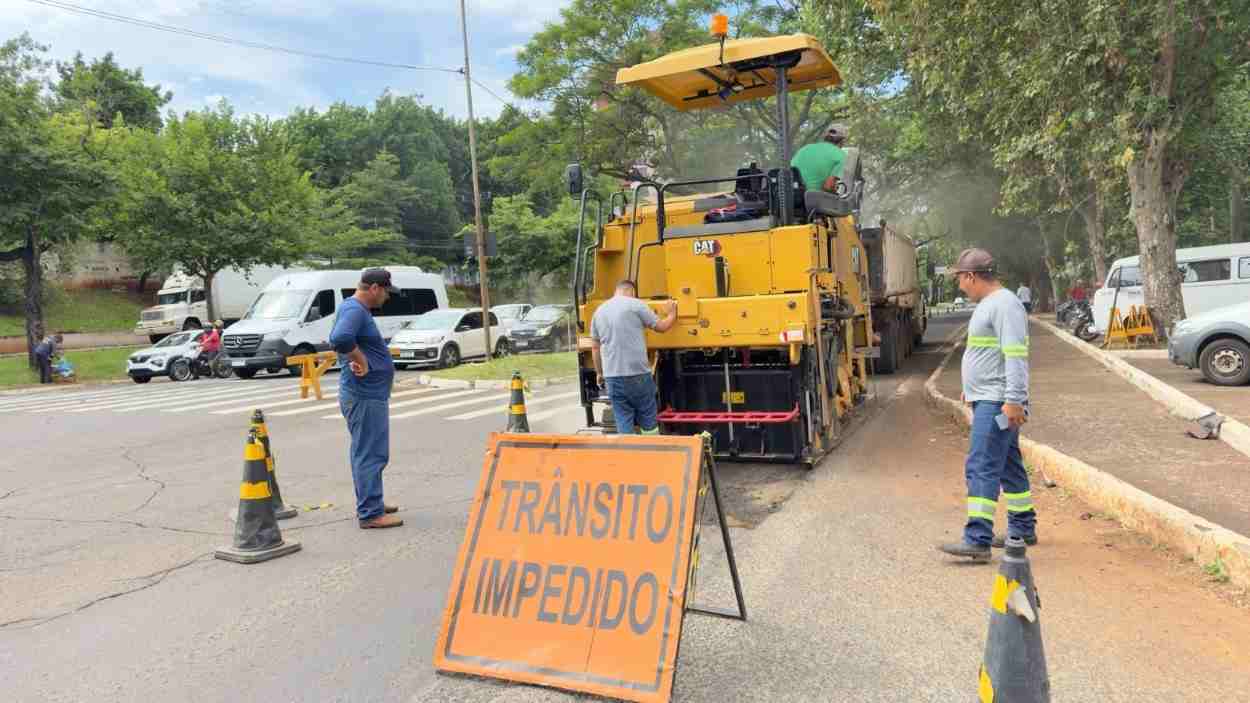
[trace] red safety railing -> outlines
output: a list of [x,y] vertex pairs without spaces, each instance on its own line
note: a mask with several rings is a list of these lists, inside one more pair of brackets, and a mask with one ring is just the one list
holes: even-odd
[[799,408],[797,404],[791,411],[770,411],[766,412],[750,411],[737,411],[733,412],[719,411],[715,412],[687,411],[676,411],[669,408],[658,414],[657,418],[660,422],[678,424],[779,424],[794,421],[799,415]]

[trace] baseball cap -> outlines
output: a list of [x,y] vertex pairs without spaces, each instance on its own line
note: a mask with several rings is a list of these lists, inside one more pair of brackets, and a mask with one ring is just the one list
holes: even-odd
[[394,286],[391,281],[391,272],[385,269],[379,268],[370,268],[362,271],[361,283],[368,285],[381,285],[390,293],[395,294],[399,293],[399,289]]
[[969,248],[962,251],[952,269],[954,273],[987,271],[992,271],[994,267],[994,260],[992,256],[988,251],[978,248]]

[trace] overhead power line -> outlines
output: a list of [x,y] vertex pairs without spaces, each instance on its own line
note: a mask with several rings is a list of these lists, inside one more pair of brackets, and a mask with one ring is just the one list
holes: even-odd
[[285,54],[338,62],[417,71],[429,71],[462,74],[463,69],[370,60],[288,48],[267,43],[238,39],[180,27],[164,24],[81,6],[59,0],[27,0],[33,3],[74,13],[164,32],[226,44]]

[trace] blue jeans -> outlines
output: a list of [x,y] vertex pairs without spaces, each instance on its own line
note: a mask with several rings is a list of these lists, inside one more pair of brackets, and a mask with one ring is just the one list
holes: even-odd
[[389,400],[382,400],[363,398],[340,389],[339,398],[340,410],[346,420],[351,438],[350,460],[357,504],[357,516],[360,521],[370,520],[384,514],[382,473],[389,461]]
[[1029,480],[1019,448],[1019,428],[1013,427],[1003,430],[996,425],[995,417],[1002,412],[1003,402],[975,401],[973,405],[973,420],[970,445],[965,467],[968,494],[967,503],[968,517],[963,536],[967,543],[988,546],[992,540],[994,515],[1000,491],[1007,502],[1008,535],[1018,537],[1032,537],[1035,533],[1036,514],[1032,503]]
[[605,379],[618,434],[634,434],[636,427],[641,428],[642,434],[658,434],[657,405],[657,388],[653,378],[649,373],[635,376],[609,377]]

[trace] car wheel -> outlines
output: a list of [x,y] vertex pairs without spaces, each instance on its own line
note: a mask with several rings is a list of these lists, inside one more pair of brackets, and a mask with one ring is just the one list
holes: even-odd
[[1205,378],[1214,385],[1231,386],[1243,385],[1250,381],[1250,345],[1233,338],[1220,338],[1208,344],[1201,353],[1199,366]]
[[510,345],[506,339],[502,339],[496,344],[494,356],[496,358],[500,358],[508,356],[511,352]]
[[409,368],[408,364],[396,363],[394,365],[397,370],[406,370]]
[[452,368],[458,365],[460,361],[460,353],[457,346],[453,344],[447,344],[444,348],[440,358],[439,368]]
[[139,377],[132,377],[133,381],[138,384],[143,384],[147,383],[151,380],[151,376],[143,376]]
[[170,377],[173,381],[180,382],[186,381],[190,379],[192,375],[191,368],[191,364],[189,360],[185,358],[179,358],[170,365],[169,370]]
[[254,378],[258,371],[257,369],[245,368],[234,369],[234,374],[240,378],[245,380]]

